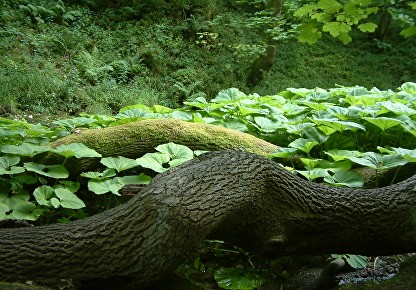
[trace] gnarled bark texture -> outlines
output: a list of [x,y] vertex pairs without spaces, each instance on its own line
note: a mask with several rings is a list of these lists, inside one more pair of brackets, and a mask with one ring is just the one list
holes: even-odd
[[115,276],[135,276],[138,287],[150,284],[178,266],[188,254],[192,253],[206,237],[223,239],[266,255],[349,253],[372,255],[384,255],[416,251],[416,176],[393,186],[372,190],[336,188],[312,183],[295,176],[270,160],[254,154],[238,151],[225,151],[204,154],[195,159],[156,177],[150,185],[125,204],[97,215],[75,222],[30,228],[0,229],[0,280],[38,279],[44,277],[57,277],[79,279],[105,278]]

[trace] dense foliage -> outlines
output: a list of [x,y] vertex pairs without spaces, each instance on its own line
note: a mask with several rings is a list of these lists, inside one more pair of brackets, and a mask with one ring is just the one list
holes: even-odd
[[[337,40],[325,36],[314,47],[298,42],[296,29],[300,20],[293,15],[305,1],[283,1],[282,16],[276,16],[260,1],[218,1],[212,0],[184,1],[47,1],[0,0],[0,114],[15,113],[23,110],[36,113],[75,114],[82,112],[110,114],[129,104],[142,103],[149,105],[159,104],[171,107],[182,106],[183,102],[202,96],[208,100],[215,97],[216,93],[225,87],[236,87],[247,93],[274,94],[288,87],[314,87],[331,88],[337,84],[347,86],[358,84],[383,89],[398,87],[402,82],[411,81],[416,72],[413,63],[416,56],[414,38],[405,39],[395,31],[400,28],[400,23],[394,20],[388,33],[383,39],[376,39],[353,29],[350,33],[354,38],[354,45],[344,46]],[[275,57],[268,60],[272,66],[255,66],[253,61],[263,54],[271,42],[276,48]],[[248,82],[249,73],[255,74],[255,82]]]
[[[380,172],[389,170],[389,184],[397,181],[400,166],[416,161],[415,141],[416,129],[415,38],[405,38],[415,34],[415,5],[413,1],[370,0],[339,1],[333,0],[302,1],[218,0],[173,0],[121,1],[98,0],[49,1],[5,0],[0,2],[0,114],[5,117],[0,119],[0,219],[10,218],[46,224],[83,218],[114,206],[123,201],[119,191],[127,184],[145,185],[158,173],[180,164],[202,153],[177,144],[160,144],[155,151],[137,159],[115,156],[102,158],[98,152],[81,144],[64,145],[54,148],[48,146],[50,142],[85,128],[102,128],[150,118],[175,118],[190,122],[214,124],[245,132],[279,145],[280,149],[269,156],[304,178],[337,186],[362,187],[366,179],[355,169],[364,167],[375,173],[374,185],[386,184],[386,180],[380,180]],[[208,264],[199,257],[190,265],[184,265],[180,272],[189,278],[196,272],[209,272],[223,289],[254,289],[274,277],[269,265],[241,249],[220,241],[206,241],[205,250],[217,257],[225,257],[220,266]],[[75,158],[98,158],[102,167],[93,172],[84,172],[76,177],[70,176],[66,166]],[[53,122],[36,122],[37,113],[75,115],[69,118],[52,116]],[[343,255],[352,267],[358,268],[364,265],[366,257]],[[45,154],[60,156],[55,164],[44,164],[40,161]],[[283,267],[278,276],[287,277]],[[271,261],[277,266],[282,260]],[[255,82],[248,80],[253,73]],[[312,47],[297,40],[316,45]]]
[[[145,119],[164,118],[175,118],[191,122],[215,124],[249,133],[281,146],[270,158],[276,158],[280,161],[292,165],[290,169],[308,179],[327,183],[337,186],[361,187],[365,179],[358,173],[353,171],[352,167],[363,166],[375,170],[398,168],[407,163],[416,161],[415,139],[416,133],[416,83],[402,84],[398,91],[382,91],[376,88],[369,90],[363,87],[340,87],[327,90],[319,88],[311,89],[300,89],[290,88],[275,95],[246,94],[234,88],[221,91],[210,102],[201,97],[179,109],[173,109],[159,105],[149,106],[138,104],[122,108],[118,114],[112,116],[84,114],[74,118],[58,120],[49,125],[33,124],[23,120],[0,119],[1,154],[0,159],[0,219],[6,218],[36,221],[40,223],[62,222],[85,217],[121,203],[119,191],[127,184],[148,184],[155,173],[163,172],[186,161],[203,152],[193,151],[184,146],[171,143],[158,146],[155,152],[136,159],[119,156],[101,158],[100,154],[80,143],[69,144],[52,148],[47,145],[52,141],[84,128],[102,128]],[[219,241],[207,241],[206,249],[233,260],[232,255],[249,262],[244,268],[222,267],[216,269],[214,275],[219,286],[225,289],[235,289],[236,285],[244,285],[245,289],[253,289],[271,279],[271,273],[261,260],[252,261],[253,257],[241,249],[225,245]],[[72,158],[100,158],[101,167],[97,171],[80,173],[80,177],[71,177],[65,166]],[[55,164],[42,164],[37,161],[45,152],[64,156]],[[195,271],[203,271],[207,266],[197,257],[192,268],[186,267],[182,270],[185,275],[190,275]],[[362,267],[365,263],[365,257],[348,255],[343,257],[354,267]]]

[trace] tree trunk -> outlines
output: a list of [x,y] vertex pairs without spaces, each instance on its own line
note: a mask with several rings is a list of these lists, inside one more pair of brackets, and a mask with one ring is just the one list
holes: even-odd
[[[199,123],[192,123],[174,119],[149,119],[111,127],[89,130],[87,129],[60,139],[50,144],[53,147],[73,143],[82,143],[103,155],[103,157],[114,156],[122,156],[132,158],[138,158],[146,153],[155,151],[155,147],[161,144],[171,142],[184,145],[194,150],[206,150],[210,151],[228,149],[242,150],[262,155],[266,155],[275,151],[279,147],[261,139],[257,138],[252,135],[219,126]],[[99,164],[99,159],[89,158],[82,159],[70,158],[65,165],[72,174],[78,174],[96,168]],[[64,158],[55,154],[49,154],[40,158],[37,162],[47,164],[51,162],[56,165],[57,160]]]
[[0,229],[0,280],[13,281],[47,278],[69,278],[81,280],[119,276],[127,277],[135,276],[138,288],[143,287],[161,278],[179,265],[207,237],[229,241],[244,248],[268,256],[299,254],[345,253],[371,255],[388,255],[416,251],[416,176],[390,187],[375,189],[348,189],[321,185],[306,181],[290,173],[274,162],[254,154],[239,151],[210,152],[157,176],[152,183],[125,204],[86,219],[65,224],[28,228]]

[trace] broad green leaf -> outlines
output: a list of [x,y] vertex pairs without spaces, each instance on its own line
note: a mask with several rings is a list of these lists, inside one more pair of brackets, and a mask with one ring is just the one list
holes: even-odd
[[268,158],[274,158],[272,157],[280,158],[284,158],[289,159],[294,157],[298,151],[298,149],[294,148],[278,148],[274,153],[268,154]]
[[42,210],[36,208],[36,205],[31,202],[26,201],[21,203],[15,207],[10,215],[14,218],[20,220],[29,220],[33,221],[37,220],[42,213]]
[[290,103],[285,103],[282,107],[282,108],[284,112],[285,116],[292,116],[300,114],[308,110],[309,108],[305,106],[301,106],[296,104]]
[[331,34],[331,36],[336,37],[341,36],[339,35],[343,33],[346,34],[351,30],[351,26],[345,23],[341,22],[329,22],[324,24],[322,30]]
[[315,146],[319,144],[319,143],[313,140],[301,138],[299,138],[295,140],[288,145],[290,147],[298,149],[308,154],[312,149]]
[[303,122],[305,123],[302,123],[294,125],[289,125],[285,126],[286,131],[289,133],[297,135],[302,135],[305,130],[311,127],[313,127],[316,125],[313,123],[307,122]]
[[92,124],[96,122],[97,121],[93,118],[81,117],[77,117],[73,118],[55,121],[52,123],[55,124],[61,127],[65,127],[72,130],[73,129],[79,127],[88,127]]
[[184,159],[189,160],[193,158],[194,156],[193,151],[186,146],[178,144],[172,143],[166,143],[168,144],[163,144],[156,147],[155,149],[160,152],[166,154],[168,154],[171,159]]
[[300,158],[300,161],[304,164],[306,169],[309,170],[311,170],[315,168],[322,160],[323,159],[316,159],[304,158]]
[[296,172],[300,174],[309,180],[312,181],[317,178],[324,178],[330,176],[330,175],[327,169],[317,168],[315,168],[311,170],[296,170]]
[[13,176],[13,178],[11,180],[12,183],[17,184],[15,183],[22,184],[33,184],[37,183],[38,180],[34,177],[30,175],[16,175],[18,176]]
[[263,273],[251,269],[232,267],[234,268],[226,268],[222,267],[216,270],[215,269],[214,277],[219,287],[223,289],[230,289],[249,290],[256,289],[263,285],[268,279]]
[[24,167],[29,171],[35,172],[41,175],[53,178],[60,179],[66,178],[70,175],[66,168],[62,165],[45,165],[39,164],[32,162],[26,162],[28,163],[24,163]]
[[414,115],[416,114],[416,110],[412,109],[405,105],[397,102],[386,101],[378,103],[381,105],[388,111],[393,112],[400,115],[402,114],[409,115]]
[[254,117],[254,119],[255,122],[261,131],[267,133],[271,133],[277,130],[278,129],[283,127],[283,125],[282,124],[275,121],[269,119],[265,117],[259,116]]
[[306,4],[301,7],[295,10],[294,15],[296,17],[303,17],[308,15],[313,12],[316,8],[316,6],[314,5]]
[[51,205],[51,198],[55,197],[54,189],[52,187],[45,185],[39,187],[34,190],[33,194],[38,204],[50,207]]
[[411,37],[412,36],[416,35],[416,26],[411,26],[401,31],[400,34],[401,35],[407,38]]
[[175,111],[170,114],[170,115],[172,118],[181,120],[186,121],[192,121],[194,117],[192,112],[176,111]]
[[128,184],[148,184],[150,183],[152,179],[151,177],[144,174],[145,173],[140,173],[139,175],[129,176],[125,176],[121,177],[122,182],[127,185]]
[[0,159],[0,175],[9,174],[16,174],[24,172],[26,170],[22,167],[14,166],[20,162],[20,158],[17,156],[1,156]]
[[377,27],[377,24],[370,22],[366,22],[368,23],[365,23],[358,25],[358,29],[359,29],[363,32],[372,32],[370,33],[374,32]]
[[355,157],[349,157],[348,159],[355,163],[375,169],[387,169],[403,165],[409,162],[405,158],[398,154],[394,155],[384,155],[373,152],[365,152],[361,158]]
[[[354,122],[350,121],[344,121],[336,120],[324,119],[314,118],[310,120],[312,121],[318,125],[322,126],[323,125],[331,128],[337,131],[342,132],[346,130],[351,130],[355,132],[358,129],[365,131],[367,130],[364,126]],[[321,129],[321,127],[318,128]]]
[[7,145],[3,146],[1,152],[9,154],[24,156],[32,157],[39,153],[46,152],[52,150],[50,147],[45,146],[41,146],[28,143],[23,143],[19,145]]
[[62,187],[67,189],[71,191],[73,193],[77,192],[80,188],[80,182],[67,180],[60,180],[58,184],[52,187],[57,188],[58,188]]
[[159,113],[163,114],[170,113],[174,110],[172,109],[164,106],[158,105],[154,105],[152,108],[154,113]]
[[355,172],[351,171],[337,170],[334,175],[325,177],[324,181],[331,184],[339,186],[344,186],[358,188],[363,186],[365,181],[363,177],[359,174]]
[[319,144],[323,144],[325,142],[329,139],[329,136],[327,136],[321,133],[317,128],[313,127],[306,127],[303,132],[304,136],[308,139],[313,140],[319,143]]
[[403,148],[396,148],[392,147],[391,150],[378,146],[377,149],[381,152],[379,153],[398,154],[404,157],[407,161],[412,162],[416,162],[416,149],[412,150]]
[[168,163],[170,160],[170,155],[166,153],[146,153],[145,155],[137,159],[136,160],[140,166],[154,170],[156,172],[160,173],[165,171],[168,169],[163,167],[163,164]]
[[364,117],[365,120],[375,125],[381,129],[382,131],[386,131],[388,129],[398,125],[402,123],[400,120],[386,117],[375,117],[377,118],[371,117]]
[[361,155],[362,154],[358,151],[344,150],[332,149],[334,150],[330,150],[323,152],[326,154],[330,156],[335,162],[344,160],[349,158],[350,157],[357,157]]
[[298,40],[301,42],[306,42],[311,45],[315,44],[322,36],[322,34],[318,29],[317,23],[313,22],[308,22],[310,23],[305,23],[300,25],[298,28],[299,33],[298,36]]
[[338,1],[334,0],[319,0],[317,4],[318,8],[322,9],[325,13],[330,13],[330,14],[338,12],[342,7],[342,6]]
[[74,157],[78,158],[97,157],[101,157],[101,154],[100,154],[93,149],[88,148],[87,146],[81,143],[70,143],[72,144],[62,145],[58,146],[57,148],[53,150],[53,152],[61,155],[65,157],[65,158]]
[[0,195],[0,203],[4,204],[10,208],[10,209],[14,209],[21,204],[23,204],[30,200],[30,195],[27,193],[13,193],[10,197],[8,192],[1,192]]
[[119,157],[110,157],[102,158],[100,162],[102,164],[109,168],[115,169],[118,172],[124,171],[135,167],[140,166],[139,165],[135,159],[132,159],[121,156],[117,156]]
[[116,177],[111,179],[95,180],[93,179],[88,182],[88,189],[98,195],[110,192],[116,195],[120,196],[121,195],[117,192],[125,185],[121,177]]
[[60,201],[60,205],[64,208],[75,209],[79,209],[85,207],[85,205],[83,201],[77,197],[77,196],[67,189],[63,188],[58,188],[54,190],[57,197],[58,197]]
[[352,268],[357,269],[362,269],[366,267],[367,265],[367,257],[359,255],[349,255],[351,254],[337,255],[333,254],[332,257],[336,259],[339,258],[344,259]]
[[237,88],[228,88],[230,89],[221,90],[216,97],[217,98],[212,99],[211,102],[216,102],[218,103],[231,101],[240,99],[247,96]]
[[80,176],[93,179],[105,179],[111,177],[113,177],[117,175],[116,171],[112,168],[108,168],[102,172],[85,172],[80,174]]
[[226,128],[227,128],[243,132],[248,132],[249,130],[245,124],[237,120],[227,120],[220,124]]
[[405,82],[407,83],[403,83],[400,87],[401,90],[407,92],[411,94],[416,94],[416,83],[414,82]]

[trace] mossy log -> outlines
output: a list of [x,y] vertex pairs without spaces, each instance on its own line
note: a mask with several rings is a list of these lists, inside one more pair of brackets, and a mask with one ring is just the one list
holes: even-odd
[[[0,280],[7,281],[35,280],[45,278],[70,278],[77,280],[118,277],[134,279],[134,288],[138,289],[154,282],[176,268],[207,237],[229,241],[246,249],[267,256],[302,254],[347,253],[370,255],[388,255],[416,251],[416,176],[390,187],[375,189],[350,189],[326,186],[306,181],[292,174],[274,162],[255,154],[239,151],[224,151],[207,153],[157,176],[152,183],[125,204],[88,218],[70,223],[46,226],[9,229],[0,229]],[[113,288],[109,284],[107,289],[121,289],[120,284]]]
[[[255,153],[261,155],[266,155],[275,151],[278,147],[254,136],[234,130],[214,125],[197,123],[192,123],[174,119],[153,119],[127,123],[127,124],[99,129],[83,130],[79,132],[60,139],[50,144],[51,146],[56,147],[60,145],[74,143],[82,143],[90,148],[94,149],[105,157],[114,156],[122,156],[132,158],[138,158],[146,153],[155,151],[155,147],[161,144],[171,142],[184,145],[194,150],[206,150],[210,151],[226,149],[235,149]],[[72,158],[65,163],[71,172],[76,174],[96,167],[98,163],[97,159],[90,158],[86,159],[78,159]],[[39,162],[50,163],[55,163],[59,156],[52,154],[43,157]]]

